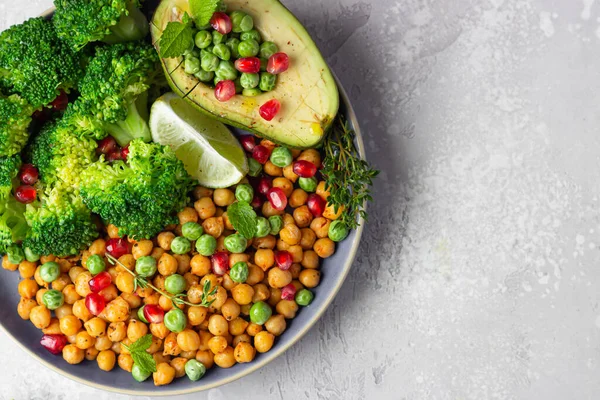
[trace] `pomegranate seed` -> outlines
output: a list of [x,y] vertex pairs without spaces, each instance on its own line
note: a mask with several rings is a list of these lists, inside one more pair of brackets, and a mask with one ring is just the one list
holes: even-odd
[[111,276],[108,272],[104,271],[98,274],[92,278],[89,282],[89,287],[92,292],[97,293],[106,288],[113,282]]
[[260,197],[256,194],[255,194],[251,203],[251,206],[254,208],[259,208],[261,207],[263,202],[262,201]]
[[220,276],[224,275],[228,272],[229,268],[229,255],[225,252],[217,252],[211,257],[212,265],[212,269],[215,274]]
[[269,190],[272,186],[272,182],[271,178],[267,177],[261,177],[258,184],[257,190],[260,194],[265,195],[267,194]]
[[108,136],[103,139],[99,141],[98,142],[98,146],[96,150],[97,154],[103,154],[107,155],[117,150],[118,147],[115,139],[111,136]]
[[312,163],[308,161],[304,160],[299,160],[294,163],[293,168],[293,172],[300,177],[306,178],[310,178],[314,176],[317,171],[317,167]]
[[272,55],[269,59],[267,65],[267,72],[274,74],[279,74],[285,72],[289,67],[289,58],[287,54],[282,52],[280,52]]
[[288,270],[291,268],[293,261],[292,255],[287,251],[277,251],[275,254],[275,261],[278,267],[282,270]]
[[296,292],[296,287],[291,283],[282,288],[281,291],[281,299],[284,300],[294,300]]
[[68,344],[68,340],[66,336],[62,334],[46,334],[41,337],[40,343],[43,347],[51,353],[55,355],[61,353],[64,347]]
[[244,58],[240,58],[235,61],[235,67],[239,72],[246,73],[260,73],[260,59],[256,57],[246,57]]
[[127,240],[123,238],[110,238],[106,243],[106,251],[111,255],[116,258],[118,258],[124,255],[129,253],[129,244]]
[[50,109],[48,108],[44,108],[40,110],[37,110],[33,113],[32,118],[36,120],[36,121],[43,122],[47,121],[50,117]]
[[67,94],[63,91],[61,91],[59,95],[50,103],[51,107],[56,111],[63,111],[67,108],[68,102],[68,98]]
[[90,311],[90,313],[96,316],[100,314],[104,309],[106,305],[106,302],[103,296],[97,293],[91,293],[86,296],[85,301],[86,308]]
[[125,146],[127,147],[122,148],[121,153],[121,159],[126,161],[128,157],[130,151],[129,149],[129,145]]
[[159,323],[163,322],[164,317],[165,313],[163,309],[157,304],[148,304],[144,306],[143,312],[144,316],[148,322],[153,323]]
[[266,147],[262,145],[256,145],[252,152],[252,157],[261,164],[265,164],[268,160],[270,156],[270,150]]
[[106,157],[107,161],[112,162],[120,160],[122,160],[121,149],[114,151],[111,153]]
[[259,109],[259,113],[261,117],[267,121],[271,121],[275,117],[279,111],[281,107],[281,105],[279,101],[275,99],[272,99],[263,104]]
[[222,12],[215,12],[211,18],[210,23],[213,29],[224,35],[229,33],[232,29],[232,23],[230,17],[226,13]]
[[308,196],[307,202],[307,206],[309,210],[314,217],[321,217],[326,207],[326,201],[318,195],[313,193]]
[[274,187],[269,190],[267,194],[267,198],[274,209],[281,211],[285,209],[288,203],[287,198],[285,194],[281,188],[277,187]]
[[36,190],[33,186],[27,185],[22,185],[17,187],[15,191],[15,199],[21,203],[27,204],[32,202],[36,200],[37,194]]
[[231,80],[224,80],[219,82],[218,82],[215,88],[214,93],[216,99],[221,102],[225,102],[231,99],[235,94],[235,83]]
[[38,169],[32,164],[23,164],[19,172],[19,177],[20,181],[27,185],[32,185],[37,182],[39,175]]
[[256,145],[254,136],[250,135],[243,135],[239,137],[239,140],[243,148],[248,152],[252,152]]

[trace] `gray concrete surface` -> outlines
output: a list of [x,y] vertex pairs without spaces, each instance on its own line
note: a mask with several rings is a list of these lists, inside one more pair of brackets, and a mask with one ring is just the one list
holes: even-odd
[[[294,0],[284,0],[306,25],[350,93],[364,129],[370,159],[383,171],[376,187],[376,206],[371,207],[371,219],[352,273],[328,313],[306,337],[282,357],[259,372],[224,387],[188,398],[201,399],[541,399],[596,399],[600,397],[599,215],[600,149],[600,4],[592,0]],[[0,399],[125,399],[76,384],[36,364],[4,336],[0,334]],[[51,0],[0,1],[0,29],[50,7]]]

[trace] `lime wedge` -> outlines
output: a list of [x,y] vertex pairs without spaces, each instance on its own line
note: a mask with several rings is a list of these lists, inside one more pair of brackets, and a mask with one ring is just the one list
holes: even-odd
[[174,93],[167,93],[156,100],[151,109],[150,120],[150,127],[154,141],[161,144],[170,146],[174,151],[179,159],[183,162],[188,173],[202,185],[211,188],[222,188],[231,186],[238,183],[248,172],[248,163],[243,150],[238,141],[225,125],[203,114]]

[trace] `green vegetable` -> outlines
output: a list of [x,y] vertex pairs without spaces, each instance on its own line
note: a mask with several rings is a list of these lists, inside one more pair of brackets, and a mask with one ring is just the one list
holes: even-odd
[[256,226],[256,232],[255,236],[260,238],[269,235],[271,228],[269,222],[266,218],[262,217],[257,217]]
[[241,86],[246,89],[251,89],[257,87],[260,79],[259,74],[255,73],[242,73],[240,79]]
[[46,308],[50,310],[55,310],[64,304],[64,297],[63,293],[54,289],[52,289],[45,292],[42,297],[42,301]]
[[303,306],[307,306],[313,301],[314,295],[310,290],[306,289],[302,289],[296,293],[295,300],[298,305]]
[[16,244],[15,244],[8,246],[7,253],[6,252],[7,256],[9,262],[13,264],[18,264],[22,262],[25,258],[24,253],[21,247]]
[[259,325],[263,325],[272,315],[272,310],[269,305],[262,301],[260,301],[253,304],[249,311],[249,315],[251,322]]
[[271,229],[270,234],[273,235],[277,235],[283,227],[283,219],[280,215],[269,216],[269,221]]
[[31,249],[29,248],[24,248],[24,252],[26,260],[30,262],[35,262],[39,261],[40,257],[40,255],[33,253]]
[[200,52],[198,49],[194,48],[192,50],[188,50],[185,52],[184,53],[184,58],[190,57],[190,56],[198,58],[200,57]]
[[249,272],[248,265],[246,262],[241,261],[236,263],[235,263],[229,272],[230,277],[234,282],[239,283],[243,283],[247,280]]
[[194,36],[193,32],[192,21],[187,13],[185,13],[181,22],[173,21],[168,23],[160,38],[159,46],[160,52],[160,56],[164,58],[175,58],[183,55],[185,51],[191,49],[194,45]]
[[178,274],[174,274],[169,276],[165,280],[165,289],[170,293],[175,295],[181,293],[185,290],[186,285],[186,281],[184,277]]
[[275,87],[277,79],[277,75],[271,74],[267,72],[261,72],[260,76],[260,80],[259,87],[262,91],[267,92],[273,90]]
[[192,56],[190,56],[185,58],[184,65],[184,69],[186,73],[191,74],[195,74],[199,72],[201,68],[200,65],[200,59]]
[[140,382],[148,378],[152,372],[156,372],[156,363],[153,357],[145,351],[152,345],[152,334],[146,334],[130,345],[128,346],[122,343],[121,344],[129,351],[134,363],[132,370],[132,374],[135,379]]
[[219,32],[215,30],[213,30],[212,33],[212,41],[214,45],[221,44],[225,43],[227,39],[227,35],[224,35]]
[[144,305],[138,309],[137,314],[139,320],[145,323],[149,323],[149,321],[145,318],[144,313],[144,309],[145,305]]
[[259,95],[263,92],[258,88],[253,88],[249,89],[243,89],[242,94],[247,97],[254,97]]
[[220,44],[215,45],[213,49],[213,53],[222,60],[226,61],[230,59],[231,57],[231,51],[229,47],[225,44],[224,43],[220,43]]
[[96,275],[105,270],[106,266],[103,258],[97,254],[94,254],[87,258],[86,264],[89,271],[92,275]]
[[282,168],[286,167],[292,163],[293,159],[292,154],[290,150],[284,147],[277,147],[273,149],[273,150],[270,156],[270,161],[275,165]]
[[260,61],[260,71],[262,72],[266,72],[268,63],[268,59],[260,57],[259,59]]
[[253,177],[258,177],[262,171],[262,166],[258,161],[253,158],[249,157],[248,160],[249,170],[248,174]]
[[173,308],[165,314],[163,322],[167,328],[172,332],[178,333],[184,330],[186,326],[187,322],[187,318],[182,310],[178,308]]
[[189,4],[191,13],[193,18],[196,25],[201,26],[207,25],[215,12],[220,10],[222,5],[221,0],[189,0]]
[[206,367],[202,363],[195,359],[190,359],[185,363],[185,367],[184,367],[186,374],[191,381],[197,381],[205,375],[206,371]]
[[331,240],[335,242],[339,242],[345,239],[349,235],[349,231],[345,224],[342,220],[336,220],[331,222],[328,232],[328,236]]
[[220,61],[217,71],[215,72],[216,76],[224,80],[236,80],[238,73],[234,66],[234,64],[230,61]]
[[259,53],[261,58],[267,60],[274,54],[278,52],[278,47],[274,42],[266,41],[260,45],[260,49]]
[[238,184],[235,191],[235,196],[238,201],[249,203],[252,201],[254,195],[254,191],[251,185],[247,184]]
[[198,240],[203,233],[203,229],[201,225],[197,223],[193,222],[186,222],[182,227],[182,235],[189,240]]
[[236,33],[246,32],[252,29],[254,25],[252,17],[245,13],[240,11],[235,11],[230,14],[230,18],[232,23],[232,31]]
[[247,246],[247,239],[240,234],[233,234],[228,236],[224,240],[224,244],[227,250],[233,253],[243,253]]
[[32,115],[35,109],[25,100],[16,94],[6,97],[0,93],[0,157],[12,156],[18,154],[24,147],[29,137],[28,128],[32,120]]
[[197,73],[193,75],[202,82],[209,82],[213,80],[215,75],[214,72],[210,71],[205,71],[202,69]]
[[315,177],[306,178],[300,177],[298,180],[299,187],[309,193],[315,192],[318,185],[318,183]]
[[250,239],[254,237],[256,229],[256,220],[257,216],[254,210],[248,203],[242,202],[236,202],[228,206],[227,213],[229,219],[235,230],[247,239]]
[[230,38],[226,41],[226,45],[230,48],[231,54],[235,59],[240,58],[240,53],[239,55],[238,47],[241,41],[237,38]]
[[235,88],[236,93],[239,94],[242,92],[243,88],[241,85],[241,82],[239,76],[238,78],[234,80]]
[[213,72],[217,70],[219,66],[220,61],[218,57],[215,55],[205,50],[201,51],[201,68],[206,71],[211,71]]
[[153,276],[157,271],[157,263],[155,259],[151,256],[142,256],[136,260],[135,272],[142,277],[147,278]]
[[242,41],[252,39],[258,42],[262,41],[261,40],[261,36],[260,34],[256,29],[252,29],[241,33],[240,38]]
[[58,278],[60,274],[60,267],[58,263],[53,261],[45,263],[41,265],[40,270],[40,276],[42,280],[48,283],[52,282]]
[[184,254],[190,251],[191,249],[191,244],[189,240],[187,238],[183,237],[178,237],[174,238],[171,244],[171,251],[176,254]]
[[138,382],[142,382],[148,379],[152,374],[153,373],[142,368],[137,364],[134,363],[132,367],[132,371],[131,372],[134,379]]
[[197,32],[194,40],[196,47],[200,48],[201,49],[205,49],[211,45],[212,43],[212,37],[211,33],[205,30],[200,30],[202,31]]
[[257,41],[252,39],[247,39],[249,40],[242,40],[238,47],[238,51],[241,57],[253,57],[257,55],[259,51],[260,47]]
[[204,256],[209,256],[213,255],[216,250],[217,243],[215,238],[212,236],[207,234],[203,234],[196,242],[196,249],[198,253]]

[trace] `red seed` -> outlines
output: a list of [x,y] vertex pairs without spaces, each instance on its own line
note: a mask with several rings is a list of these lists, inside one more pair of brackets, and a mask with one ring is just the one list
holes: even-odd
[[97,293],[91,293],[86,296],[85,301],[86,308],[90,311],[90,313],[96,316],[100,314],[104,309],[106,305],[106,302],[103,296]]
[[55,355],[60,354],[65,346],[68,344],[68,340],[66,336],[62,334],[46,334],[41,337],[40,344],[51,353]]
[[285,209],[288,203],[287,198],[285,194],[281,188],[277,187],[274,187],[269,190],[267,194],[267,198],[274,209],[281,211]]
[[153,323],[159,323],[163,322],[165,312],[159,305],[155,304],[148,304],[144,306],[143,311],[144,316],[148,322]]
[[38,179],[39,175],[38,169],[32,164],[23,164],[20,169],[18,177],[19,177],[20,181],[27,185],[32,185],[36,183]]
[[59,95],[50,103],[51,107],[56,111],[63,111],[67,108],[68,102],[68,98],[67,94],[63,91],[61,91]]
[[98,142],[98,146],[96,150],[97,154],[104,154],[106,155],[111,153],[117,150],[118,146],[115,139],[111,136],[108,136],[103,139],[99,141]]
[[224,35],[229,33],[232,29],[232,23],[230,17],[226,13],[222,12],[215,12],[211,18],[210,23],[213,29]]
[[296,292],[296,287],[291,283],[282,288],[281,291],[281,299],[284,300],[294,300]]
[[271,151],[265,146],[261,145],[256,145],[252,152],[252,157],[261,164],[265,164],[268,160],[270,156]]
[[278,113],[281,107],[281,105],[279,101],[275,99],[272,99],[263,104],[259,109],[259,113],[261,117],[267,121],[271,121]]
[[130,151],[129,148],[129,143],[126,147],[122,148],[121,153],[121,159],[126,161],[128,157]]
[[274,74],[279,74],[285,72],[289,67],[289,58],[287,54],[282,52],[280,52],[272,55],[269,59],[267,65],[267,72]]
[[269,190],[272,186],[272,182],[271,178],[264,176],[266,177],[261,177],[257,186],[257,190],[259,194],[265,195],[267,194]]
[[239,140],[243,148],[248,152],[252,152],[256,145],[254,136],[250,135],[243,135],[239,137]]
[[254,208],[259,208],[262,206],[263,202],[260,197],[256,194],[255,194],[251,203],[251,206]]
[[275,261],[278,267],[282,270],[289,270],[291,267],[293,262],[293,258],[291,254],[287,251],[277,251],[275,254]]
[[122,160],[122,154],[120,149],[119,149],[110,153],[106,158],[107,161],[112,162],[120,160]]
[[123,238],[110,238],[106,243],[106,250],[109,254],[118,259],[121,256],[129,253],[129,244],[127,240]]
[[318,195],[313,193],[308,196],[307,202],[307,206],[309,210],[314,217],[321,217],[326,207],[326,201]]
[[112,282],[111,276],[108,272],[104,271],[98,274],[92,278],[89,282],[89,287],[92,292],[97,293],[108,287]]
[[260,73],[260,59],[256,57],[246,57],[244,58],[240,58],[236,60],[234,64],[236,69],[240,72],[245,73]]
[[33,186],[27,185],[21,185],[15,189],[15,196],[16,200],[22,203],[27,204],[32,202],[36,200],[37,194],[36,190]]
[[228,272],[229,268],[229,255],[225,252],[217,252],[211,257],[212,265],[212,269],[215,274],[220,276],[224,275]]
[[43,122],[47,121],[50,117],[50,109],[48,108],[42,108],[41,110],[37,110],[33,113],[32,118],[37,121],[42,122]]
[[312,163],[308,161],[304,160],[299,160],[294,163],[293,168],[293,172],[300,177],[306,178],[310,178],[314,176],[317,171],[317,167]]
[[225,102],[231,99],[235,94],[235,83],[231,80],[224,80],[219,82],[218,82],[215,88],[214,93],[216,99],[221,102]]

